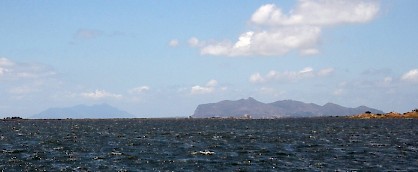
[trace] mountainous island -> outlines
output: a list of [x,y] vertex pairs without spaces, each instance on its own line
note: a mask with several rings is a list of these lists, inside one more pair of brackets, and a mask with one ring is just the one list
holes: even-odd
[[41,112],[38,114],[32,116],[31,118],[38,119],[43,119],[66,118],[81,118],[79,119],[86,118],[135,118],[135,116],[125,111],[120,110],[107,104],[96,104],[98,105],[93,105],[89,106],[85,105],[79,105],[71,107],[59,108],[51,108]]
[[234,101],[228,100],[221,101],[217,103],[201,104],[196,108],[192,117],[195,118],[209,118],[213,117],[226,118],[232,117],[237,118],[272,118],[295,117],[304,117],[327,116],[344,116],[360,114],[367,112],[378,114],[382,114],[383,111],[365,106],[361,106],[354,108],[350,108],[331,103],[328,103],[322,106],[312,103],[308,103],[292,100],[282,100],[270,103],[266,103],[260,102],[251,97]]

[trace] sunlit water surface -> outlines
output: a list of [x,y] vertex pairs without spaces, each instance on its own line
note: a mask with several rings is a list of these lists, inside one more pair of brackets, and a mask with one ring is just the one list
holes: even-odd
[[249,120],[194,119],[121,119],[91,120],[30,120],[0,121],[0,169],[7,171],[160,171],[272,171],[295,170],[319,171],[338,170],[344,171],[349,170],[373,171],[392,170],[418,171],[418,120],[393,120],[389,119],[379,120],[353,120],[341,118],[301,118],[299,119]]

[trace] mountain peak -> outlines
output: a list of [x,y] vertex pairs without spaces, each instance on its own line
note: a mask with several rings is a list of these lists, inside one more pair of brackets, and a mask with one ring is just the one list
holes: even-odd
[[253,98],[253,97],[249,97],[245,100],[255,102],[259,102],[259,101]]
[[256,100],[252,97],[248,97],[247,100]]

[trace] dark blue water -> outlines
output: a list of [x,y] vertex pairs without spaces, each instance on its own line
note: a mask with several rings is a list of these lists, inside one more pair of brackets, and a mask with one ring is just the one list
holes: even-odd
[[165,171],[272,171],[295,170],[313,171],[346,170],[376,171],[393,170],[418,171],[418,120],[354,120],[339,118],[303,118],[299,119],[251,120],[191,119],[163,119],[99,120],[36,120],[0,121],[0,169],[7,171]]

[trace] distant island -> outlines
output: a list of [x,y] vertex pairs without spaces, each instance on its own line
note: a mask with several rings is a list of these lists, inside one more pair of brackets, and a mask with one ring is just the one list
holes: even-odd
[[107,104],[98,104],[89,106],[85,105],[79,105],[71,107],[57,108],[51,108],[34,115],[29,118],[38,119],[46,119],[69,118],[76,118],[80,119],[87,118],[135,118],[135,116],[125,111],[121,110],[118,109]]
[[418,118],[418,109],[415,109],[410,112],[403,113],[403,114],[395,112],[385,113],[387,114],[374,113],[367,111],[364,113],[359,114],[357,115],[349,116],[349,118],[354,119],[403,119],[414,118]]
[[254,119],[270,118],[303,117],[335,116],[346,116],[364,113],[365,112],[369,112],[377,114],[383,114],[384,112],[380,110],[363,106],[352,108],[345,107],[332,103],[328,103],[322,106],[312,103],[308,103],[292,100],[282,100],[270,103],[266,103],[260,102],[251,97],[250,98],[237,100],[236,101],[226,100],[215,103],[204,104],[198,105],[191,117],[196,118],[256,118]]
[[[193,114],[190,118],[217,118],[248,119],[265,119],[288,118],[313,117],[336,117],[343,116],[349,119],[391,119],[395,118],[399,119],[408,118],[418,118],[418,108],[402,114],[395,112],[384,113],[383,111],[365,106],[359,106],[355,108],[346,107],[332,103],[327,103],[321,106],[313,103],[305,103],[300,101],[290,100],[281,100],[270,103],[266,103],[260,102],[251,97],[250,98],[237,100],[226,100],[215,103],[211,103],[198,105]],[[57,108],[51,108],[34,115],[28,119],[87,119],[120,118],[137,118],[137,117],[125,111],[118,109],[107,104],[98,104],[96,105],[79,105],[71,107]],[[6,117],[2,120],[22,120],[23,118],[16,116],[11,117]]]

